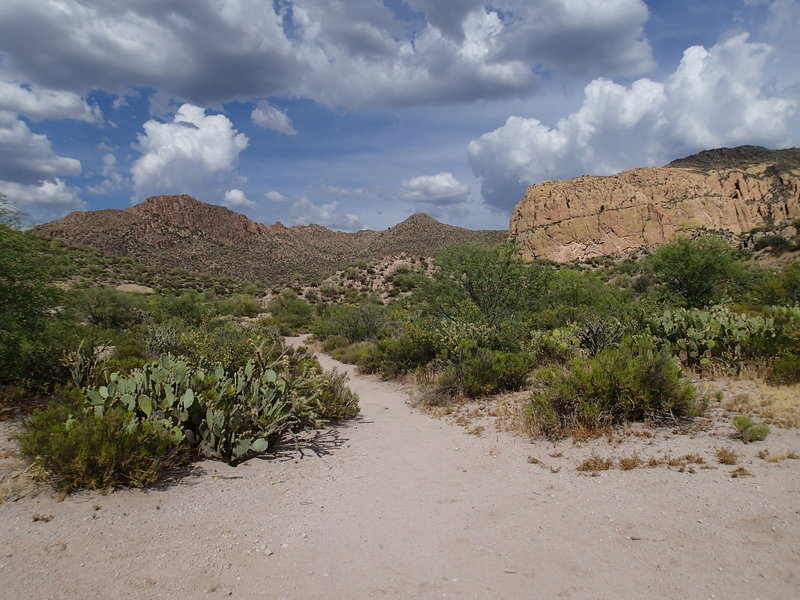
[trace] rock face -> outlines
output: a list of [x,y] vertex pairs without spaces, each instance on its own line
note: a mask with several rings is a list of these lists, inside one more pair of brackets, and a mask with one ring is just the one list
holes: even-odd
[[523,200],[515,207],[510,222],[509,237],[521,247],[524,258],[530,259],[542,257],[561,262],[601,256],[622,256],[643,247],[667,243],[679,233],[708,229],[741,234],[771,219],[774,223],[800,218],[800,149],[772,151],[753,146],[708,151],[672,162],[665,167],[632,169],[612,176],[586,176],[567,181],[546,181],[529,187]]
[[219,273],[244,279],[273,283],[297,274],[313,279],[326,276],[358,259],[375,259],[402,253],[429,257],[448,243],[495,244],[507,237],[503,231],[473,231],[443,224],[424,214],[413,215],[401,224],[384,231],[362,231],[351,233],[330,230],[317,225],[287,227],[278,222],[269,226],[254,222],[245,216],[220,206],[206,204],[186,195],[152,197],[131,208],[69,213],[65,218],[38,226],[37,231],[42,235],[60,239],[76,245],[92,247],[106,254],[128,256],[148,265],[158,265],[198,272]]

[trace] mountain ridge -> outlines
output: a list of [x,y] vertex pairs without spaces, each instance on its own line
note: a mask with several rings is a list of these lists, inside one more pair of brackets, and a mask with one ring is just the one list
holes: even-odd
[[152,196],[131,208],[72,212],[61,219],[40,225],[36,230],[41,235],[62,240],[75,245],[92,247],[105,254],[127,256],[149,265],[179,266],[190,271],[220,273],[271,284],[298,275],[313,279],[323,277],[357,260],[370,260],[401,253],[430,256],[449,243],[469,243],[489,245],[504,241],[507,235],[506,231],[484,230],[475,231],[444,224],[423,213],[418,213],[383,231],[363,230],[352,233],[331,230],[319,225],[300,225],[288,227],[279,222],[269,225],[256,222],[226,207],[204,203],[188,195]]

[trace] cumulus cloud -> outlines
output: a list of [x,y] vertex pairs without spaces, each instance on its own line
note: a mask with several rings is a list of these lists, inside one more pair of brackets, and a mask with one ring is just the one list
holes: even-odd
[[485,200],[495,206],[508,209],[520,200],[523,187],[547,178],[569,178],[586,173],[607,174],[642,164],[656,165],[702,149],[747,143],[779,147],[787,142],[787,128],[798,109],[798,101],[769,94],[765,89],[764,65],[770,51],[767,45],[749,42],[747,34],[739,34],[708,49],[698,46],[688,48],[676,70],[663,83],[641,78],[627,87],[602,78],[593,80],[585,89],[583,104],[578,110],[550,127],[535,119],[511,116],[503,126],[469,143],[468,152],[473,171],[482,179],[482,193]]
[[23,115],[33,120],[54,119],[74,119],[82,121],[98,123],[102,122],[102,113],[97,106],[89,104],[74,92],[49,90],[37,86],[25,85],[12,81],[0,80],[0,110],[6,110]]
[[452,173],[442,172],[434,175],[427,175],[415,177],[402,181],[400,187],[400,197],[405,200],[421,203],[444,205],[461,203],[465,201],[469,192],[469,187],[456,179]]
[[[300,95],[320,102],[356,105],[404,105],[498,98],[530,93],[537,87],[536,73],[562,67],[576,72],[637,73],[649,67],[653,60],[641,27],[649,15],[642,0],[504,0],[492,3],[476,0],[409,0],[410,6],[426,16],[423,20],[399,18],[385,3],[375,0],[357,2],[232,0],[221,4],[218,0],[163,0],[156,2],[119,3],[97,0],[59,0],[57,11],[49,1],[5,0],[0,5],[0,50],[4,70],[23,81],[80,94],[95,88],[120,94],[133,87],[151,87],[201,106],[226,100]],[[274,123],[275,113],[263,116],[265,122]]]
[[317,224],[328,228],[349,231],[362,230],[364,226],[359,216],[349,213],[341,214],[337,213],[338,205],[336,201],[319,205],[315,204],[307,197],[301,197],[293,199],[289,213],[288,225],[298,225]]
[[65,184],[63,180],[57,178],[50,181],[43,181],[33,185],[4,181],[0,181],[0,191],[20,209],[26,212],[34,224],[61,217],[69,211],[86,209],[86,205],[78,196],[76,191]]
[[143,124],[144,133],[138,135],[137,149],[143,154],[133,163],[131,170],[136,200],[148,194],[183,193],[201,194],[213,181],[213,176],[227,173],[234,167],[240,154],[248,146],[248,138],[235,130],[230,120],[223,115],[207,115],[204,109],[186,103],[178,109],[171,122],[148,121]]
[[297,131],[294,128],[291,120],[286,113],[264,101],[259,101],[254,108],[251,114],[252,121],[264,129],[274,130],[289,135],[296,135]]
[[77,159],[60,156],[55,153],[47,136],[33,133],[25,122],[12,113],[0,111],[0,180],[11,181],[26,184],[30,184],[57,176],[70,176],[79,175],[81,171],[81,163]]
[[232,208],[243,209],[254,209],[258,206],[255,202],[247,198],[243,191],[237,189],[225,191],[223,203]]

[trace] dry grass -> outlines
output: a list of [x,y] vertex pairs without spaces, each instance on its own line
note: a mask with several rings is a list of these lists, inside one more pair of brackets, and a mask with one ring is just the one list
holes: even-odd
[[760,458],[769,462],[777,463],[789,459],[795,460],[800,459],[800,455],[793,451],[787,449],[775,450],[768,450],[764,449],[759,452],[757,456]]
[[733,450],[729,448],[717,448],[716,453],[717,459],[720,464],[729,465],[736,465],[738,462],[738,457],[737,453]]
[[800,427],[800,384],[788,386],[770,386],[761,383],[755,396],[746,393],[738,394],[724,402],[726,410],[755,415],[767,422],[781,427]]
[[730,476],[733,478],[738,478],[745,477],[753,475],[742,466],[737,467],[737,468],[730,472]]
[[583,472],[595,472],[609,470],[613,465],[613,460],[603,458],[593,453],[591,456],[583,461],[578,465],[577,470]]
[[635,453],[629,457],[623,457],[618,460],[619,468],[622,470],[631,470],[636,468],[644,464],[641,458]]

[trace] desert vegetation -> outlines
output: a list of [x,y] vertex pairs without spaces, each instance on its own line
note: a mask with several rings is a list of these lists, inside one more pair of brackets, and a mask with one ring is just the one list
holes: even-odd
[[[87,275],[76,256],[85,256],[84,250],[61,251],[61,245],[17,228],[16,211],[4,204],[0,232],[0,355],[3,416],[21,411],[29,413],[20,441],[21,451],[42,477],[53,480],[60,489],[107,488],[118,485],[148,485],[199,456],[235,463],[253,454],[268,451],[279,438],[298,430],[357,415],[359,398],[347,387],[344,375],[323,372],[317,360],[304,349],[287,349],[273,321],[257,318],[262,309],[254,284],[213,279],[207,288],[177,272],[163,272],[158,290],[146,289],[147,293],[123,291],[110,286],[125,277],[115,261],[97,261],[97,273]],[[123,261],[126,275],[139,269],[135,263]]]
[[[255,283],[142,266],[131,259],[107,257],[18,230],[13,209],[3,204],[0,267],[3,297],[0,332],[4,415],[22,409],[30,413],[20,440],[23,454],[62,489],[150,484],[199,455],[234,463],[267,450],[291,432],[358,414],[358,401],[340,374],[324,373],[311,353],[285,348],[281,335],[313,331],[313,341],[335,358],[386,378],[408,378],[420,387],[422,405],[442,411],[468,400],[510,392],[523,399],[515,422],[517,431],[553,439],[597,435],[633,422],[681,426],[702,413],[709,400],[692,382],[703,376],[759,376],[771,390],[800,383],[800,260],[769,266],[753,260],[753,250],[736,248],[715,235],[685,238],[625,260],[595,259],[582,263],[524,262],[513,245],[451,245],[430,260],[405,254],[374,261],[359,260],[316,285],[297,277],[266,292]],[[780,426],[797,422],[796,393],[794,402],[728,400],[731,434],[748,443],[766,438],[769,422]],[[623,470],[639,467],[645,460],[630,456],[619,461]],[[129,291],[120,283],[147,286]],[[762,244],[759,256],[775,253]]]
[[[452,246],[439,253],[426,273],[419,272],[414,286],[400,294],[351,295],[350,299],[327,303],[321,293],[304,326],[313,331],[324,349],[343,361],[357,363],[362,371],[390,378],[410,377],[424,388],[423,405],[438,407],[501,392],[529,390],[529,396],[519,428],[532,435],[557,437],[603,431],[626,422],[677,423],[699,415],[708,401],[690,380],[697,377],[757,377],[777,387],[800,383],[800,309],[797,305],[800,259],[772,267],[754,259],[754,254],[710,233],[696,238],[680,237],[669,244],[627,260],[595,259],[586,263],[556,264],[545,261],[522,262],[513,246]],[[796,401],[787,410],[788,419],[796,418]],[[755,407],[739,406],[739,411],[754,414]]]

